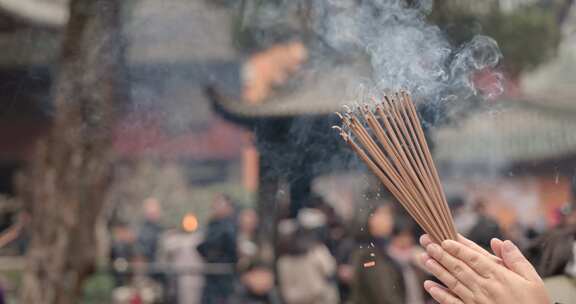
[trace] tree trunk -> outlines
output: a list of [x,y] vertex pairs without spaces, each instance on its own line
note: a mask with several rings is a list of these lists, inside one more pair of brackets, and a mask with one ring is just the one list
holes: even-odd
[[79,304],[83,283],[95,268],[96,258],[96,224],[103,208],[104,197],[110,180],[112,156],[111,145],[112,127],[114,119],[114,103],[121,97],[126,97],[120,90],[120,81],[124,79],[122,71],[123,64],[120,40],[120,0],[71,0],[70,5],[70,16],[63,40],[60,62],[53,87],[55,109],[53,125],[49,136],[40,142],[23,176],[20,192],[25,207],[31,216],[30,228],[31,240],[27,255],[27,266],[24,276],[21,298],[23,303],[60,304]]

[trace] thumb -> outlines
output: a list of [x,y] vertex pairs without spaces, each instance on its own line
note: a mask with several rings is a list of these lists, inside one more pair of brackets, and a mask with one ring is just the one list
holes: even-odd
[[501,252],[503,261],[507,268],[513,271],[522,277],[530,281],[537,281],[541,280],[534,268],[527,259],[523,256],[518,247],[514,245],[511,241],[507,240],[502,243]]

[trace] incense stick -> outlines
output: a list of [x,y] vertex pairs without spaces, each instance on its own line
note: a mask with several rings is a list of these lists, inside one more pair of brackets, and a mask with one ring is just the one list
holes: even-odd
[[437,242],[447,239],[456,239],[456,233],[453,221],[440,180],[424,135],[416,109],[409,94],[405,92],[400,92],[390,96],[385,96],[382,100],[378,101],[373,111],[366,105],[362,106],[355,112],[346,107],[344,114],[337,113],[342,123],[342,127],[335,126],[343,139],[407,211],[410,216]]

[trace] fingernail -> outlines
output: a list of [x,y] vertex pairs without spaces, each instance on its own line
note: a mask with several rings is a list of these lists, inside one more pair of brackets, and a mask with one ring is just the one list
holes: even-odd
[[421,235],[419,239],[420,244],[423,244],[425,240],[425,234],[423,235]]
[[439,254],[441,251],[442,250],[440,246],[436,244],[429,244],[426,249],[430,255],[434,256]]
[[498,242],[503,243],[501,242],[503,241],[498,238],[492,238],[490,242],[492,243],[493,242]]
[[503,251],[507,252],[511,252],[517,249],[516,248],[516,247],[511,241],[507,240],[503,242]]

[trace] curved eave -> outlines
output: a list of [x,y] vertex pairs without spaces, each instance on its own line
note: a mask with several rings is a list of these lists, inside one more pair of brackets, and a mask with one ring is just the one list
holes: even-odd
[[0,9],[1,9],[19,18],[27,21],[35,25],[56,28],[64,26],[69,18],[69,13],[66,4],[67,1],[54,1],[50,2],[48,1],[26,0],[0,0]]
[[506,165],[517,163],[536,162],[554,159],[562,159],[576,155],[576,112],[573,107],[566,108],[558,107],[559,103],[546,105],[538,102],[532,102],[528,100],[502,101],[503,108],[496,110],[488,110],[476,113],[457,125],[443,127],[435,131],[433,138],[436,146],[435,157],[440,164],[461,164],[474,165],[483,164]]
[[300,75],[298,80],[300,84],[297,89],[283,88],[282,92],[260,104],[253,105],[217,94],[212,96],[217,108],[226,114],[239,119],[262,119],[287,118],[307,115],[312,116],[329,115],[342,110],[343,105],[351,103],[350,97],[355,95],[359,85],[355,81],[366,78],[367,73],[363,72],[361,68],[352,66],[339,66],[324,72],[315,72],[309,75]]

